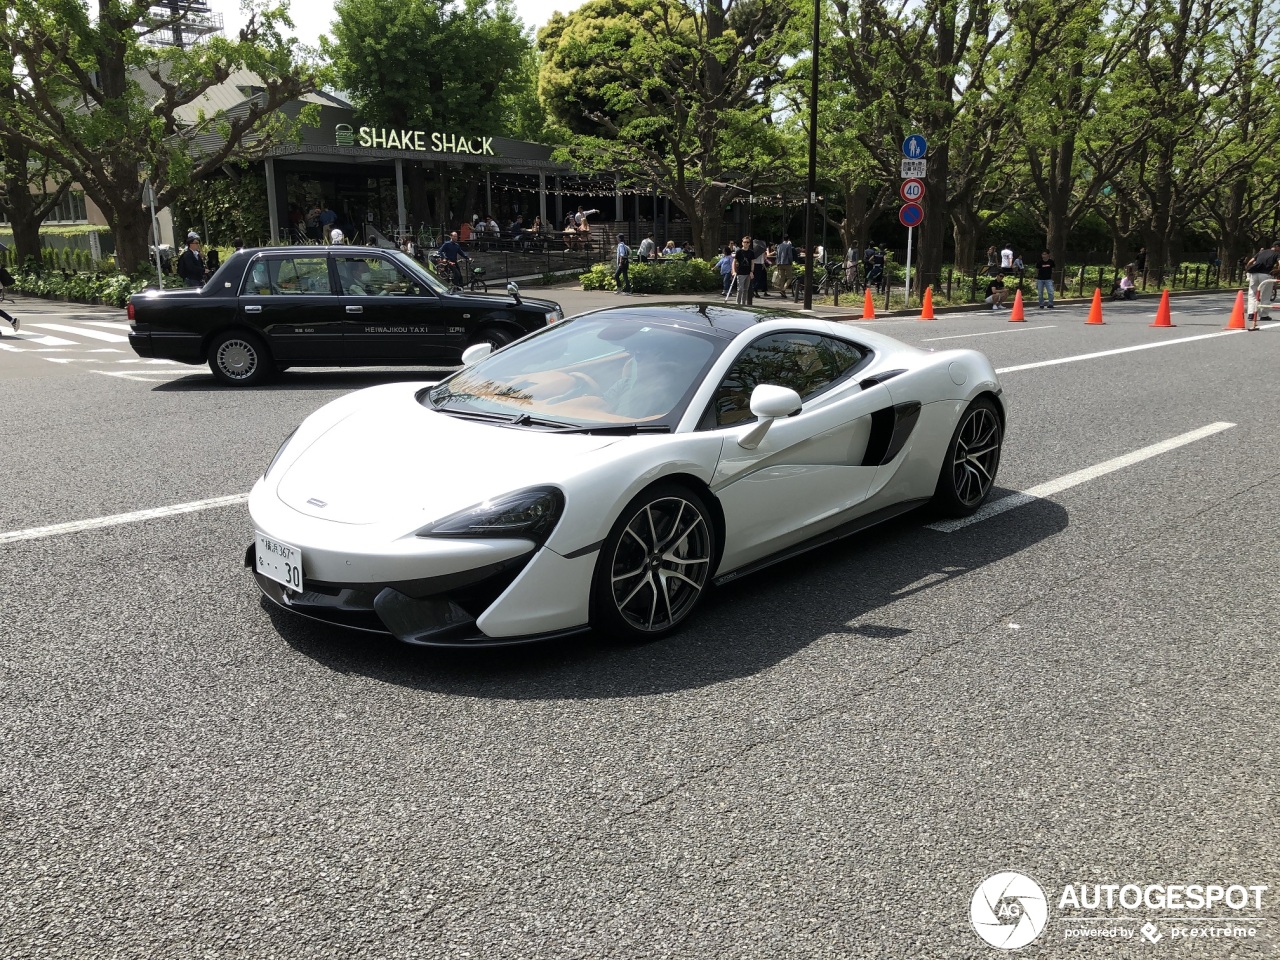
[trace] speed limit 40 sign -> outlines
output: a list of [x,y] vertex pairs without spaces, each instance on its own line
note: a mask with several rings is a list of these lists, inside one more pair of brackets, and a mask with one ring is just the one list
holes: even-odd
[[900,187],[900,195],[903,200],[907,202],[914,202],[919,200],[925,195],[925,186],[924,182],[918,179],[912,178],[904,181]]

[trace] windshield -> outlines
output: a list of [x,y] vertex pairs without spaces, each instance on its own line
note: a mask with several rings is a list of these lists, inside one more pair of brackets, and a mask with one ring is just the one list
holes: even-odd
[[426,270],[416,261],[401,251],[392,251],[391,255],[398,265],[423,286],[438,294],[448,294],[449,290],[447,286]]
[[464,369],[425,393],[423,403],[445,412],[543,427],[582,427],[627,424],[674,426],[716,356],[728,341],[698,331],[609,316],[589,315],[550,326],[517,344]]

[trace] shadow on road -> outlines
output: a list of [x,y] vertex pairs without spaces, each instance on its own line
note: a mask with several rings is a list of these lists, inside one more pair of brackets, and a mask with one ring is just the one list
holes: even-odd
[[187,393],[197,392],[246,394],[270,392],[286,392],[316,390],[342,390],[349,391],[396,382],[413,382],[430,383],[438,381],[454,371],[456,367],[408,367],[394,370],[334,369],[314,368],[306,370],[291,370],[257,387],[231,387],[221,384],[208,372],[192,374],[179,379],[160,382],[153,387],[153,392],[160,393],[168,392]]
[[687,627],[662,641],[634,646],[593,634],[519,647],[464,650],[437,650],[406,647],[391,638],[349,632],[296,617],[263,602],[278,632],[295,650],[335,671],[358,674],[387,683],[459,696],[519,699],[589,699],[643,696],[711,685],[765,671],[829,633],[851,634],[849,656],[904,637],[912,631],[890,623],[854,623],[895,602],[961,578],[971,578],[980,587],[984,569],[1064,530],[1069,520],[1065,508],[1042,499],[956,533],[944,534],[923,527],[928,518],[918,512],[712,591]]

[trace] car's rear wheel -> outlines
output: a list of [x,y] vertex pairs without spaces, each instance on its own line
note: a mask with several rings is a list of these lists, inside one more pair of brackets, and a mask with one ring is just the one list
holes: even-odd
[[717,538],[708,509],[699,496],[680,484],[662,483],[643,492],[627,505],[604,543],[597,564],[593,583],[592,625],[601,632],[633,640],[654,640],[673,631],[693,612],[709,582]]
[[208,361],[215,378],[225,384],[233,386],[256,386],[266,381],[274,370],[274,365],[266,346],[260,337],[247,331],[230,331],[215,337],[209,348]]
[[932,503],[940,513],[955,517],[966,516],[976,511],[986,499],[994,483],[1001,456],[1003,432],[999,414],[993,401],[986,397],[979,397],[970,403],[962,415],[949,444]]

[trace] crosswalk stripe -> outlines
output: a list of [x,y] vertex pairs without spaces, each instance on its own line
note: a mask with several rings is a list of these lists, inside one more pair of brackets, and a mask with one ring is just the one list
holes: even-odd
[[123,329],[122,325],[124,321],[86,321],[88,325],[103,327],[108,329],[117,330]]
[[31,323],[29,326],[58,331],[64,333],[76,334],[108,342],[128,343],[128,337],[120,334],[112,334],[68,325],[49,323]]
[[82,346],[79,342],[65,339],[48,335],[28,336],[24,335],[17,338],[25,343],[36,344],[47,347],[66,346]]

